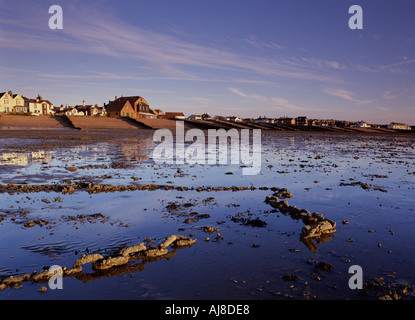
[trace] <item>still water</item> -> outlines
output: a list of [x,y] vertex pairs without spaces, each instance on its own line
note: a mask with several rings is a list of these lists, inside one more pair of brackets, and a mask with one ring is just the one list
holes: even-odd
[[[391,282],[415,285],[415,249],[413,245],[415,225],[415,137],[392,135],[337,135],[298,133],[262,132],[261,173],[251,176],[243,175],[240,165],[210,165],[206,164],[156,165],[152,158],[152,131],[143,131],[138,134],[118,133],[102,139],[103,132],[77,132],[60,130],[56,135],[20,134],[0,141],[0,184],[43,184],[85,182],[104,185],[142,185],[154,184],[193,188],[189,190],[142,190],[91,194],[84,190],[63,194],[59,192],[0,193],[0,277],[17,276],[57,265],[70,267],[83,254],[98,253],[106,257],[123,247],[143,242],[159,245],[168,235],[181,234],[198,239],[195,245],[174,250],[167,256],[149,261],[135,261],[106,273],[96,273],[89,264],[84,266],[81,274],[63,279],[63,290],[38,291],[45,283],[25,282],[15,288],[0,289],[0,299],[296,299],[368,299],[348,287],[350,265],[361,265],[365,283],[381,276]],[[288,204],[322,214],[337,223],[335,235],[308,245],[300,240],[302,221],[296,220],[265,203],[266,197],[273,194],[272,187],[288,189],[292,194]],[[332,269],[325,272],[315,269],[318,262],[331,263]],[[249,225],[242,222],[256,218],[262,225]],[[242,190],[220,190],[216,187],[247,187]],[[218,229],[211,234],[204,231],[207,225]],[[170,210],[171,203],[176,205],[176,210]]]

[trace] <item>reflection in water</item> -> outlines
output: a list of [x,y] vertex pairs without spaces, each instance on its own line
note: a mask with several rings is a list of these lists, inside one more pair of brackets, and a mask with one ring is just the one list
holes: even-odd
[[318,249],[317,245],[321,243],[325,243],[329,242],[332,238],[333,234],[325,234],[319,237],[309,238],[306,239],[302,238],[300,239],[303,244],[311,251],[314,253],[318,253]]
[[39,151],[40,152],[20,153],[6,153],[0,154],[0,165],[11,165],[26,166],[34,162],[42,162],[47,163],[51,161],[52,159],[51,152]]
[[150,147],[151,140],[145,139],[144,140],[140,139],[131,139],[129,140],[121,143],[121,152],[123,155],[126,161],[135,161],[140,162],[148,160],[149,147]]

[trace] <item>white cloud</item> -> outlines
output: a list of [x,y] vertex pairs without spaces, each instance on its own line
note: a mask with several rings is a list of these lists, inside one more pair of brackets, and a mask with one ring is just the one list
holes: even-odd
[[280,110],[294,111],[307,110],[307,108],[293,104],[288,100],[280,97],[276,97],[268,98],[264,96],[256,94],[247,94],[243,92],[238,88],[228,87],[229,91],[237,95],[242,97],[247,100],[261,102],[263,107],[269,107],[273,109]]
[[383,92],[383,96],[386,100],[390,100],[396,97],[393,95],[391,90],[387,90]]
[[267,42],[259,40],[255,35],[251,35],[245,39],[246,42],[252,46],[258,49],[275,49],[284,51],[285,49],[284,47],[273,42]]
[[233,93],[242,97],[245,99],[250,100],[255,100],[263,102],[267,102],[270,100],[266,97],[261,95],[255,94],[247,94],[243,92],[239,89],[238,88],[228,87],[228,90]]
[[340,63],[336,61],[325,60],[317,58],[307,58],[303,57],[302,60],[304,62],[308,65],[314,68],[316,68],[322,70],[333,69],[342,70],[346,70],[347,68],[345,65]]
[[358,99],[354,97],[354,93],[344,89],[324,88],[323,92],[329,95],[331,95],[337,97],[353,102],[354,104],[359,106],[373,103],[376,100],[363,99],[365,100]]
[[274,108],[279,109],[287,109],[291,111],[296,110],[305,110],[306,108],[295,105],[291,103],[286,99],[285,99],[278,97],[274,97],[271,99],[274,104]]
[[379,68],[384,69],[388,69],[392,68],[393,71],[394,69],[394,67],[402,66],[403,65],[415,63],[415,59],[408,59],[408,57],[404,57],[404,61],[399,62],[387,65],[384,65]]

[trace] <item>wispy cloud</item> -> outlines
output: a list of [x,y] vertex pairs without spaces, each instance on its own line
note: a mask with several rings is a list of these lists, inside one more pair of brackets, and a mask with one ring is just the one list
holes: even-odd
[[415,63],[415,59],[408,59],[408,57],[404,57],[404,60],[396,63],[380,66],[381,69],[389,69],[398,67],[404,65]]
[[315,57],[309,58],[303,57],[302,60],[304,62],[308,65],[314,68],[322,70],[336,69],[337,70],[345,70],[347,69],[346,65],[343,64],[337,61],[331,60],[327,60],[316,58]]
[[278,97],[274,97],[271,99],[274,104],[273,107],[276,109],[282,110],[297,111],[306,110],[307,108],[295,105],[296,104],[291,103],[286,99],[285,99]]
[[265,102],[269,101],[267,97],[261,95],[255,94],[247,94],[243,92],[239,89],[238,88],[228,87],[228,90],[233,93],[245,99],[250,100],[255,100]]
[[261,95],[255,94],[248,94],[244,92],[237,88],[229,87],[228,88],[229,91],[249,101],[253,101],[260,102],[274,110],[283,111],[296,111],[307,110],[308,108],[303,106],[299,106],[294,104],[288,100],[284,98],[278,97],[273,97],[269,98]]
[[349,91],[344,89],[324,88],[323,92],[329,95],[341,98],[345,100],[353,102],[354,104],[359,106],[373,103],[376,100],[363,99],[359,99],[355,98],[355,94]]
[[245,40],[248,44],[255,48],[260,49],[266,49],[279,50],[284,51],[285,49],[284,47],[274,42],[270,42],[262,41],[257,37],[254,35],[249,35]]
[[392,90],[387,90],[383,92],[383,96],[386,100],[390,100],[395,98],[395,95],[392,94]]
[[212,102],[211,99],[204,97],[186,97],[183,99],[187,100],[192,101],[196,103],[206,105]]
[[[150,68],[154,72],[172,77],[199,80],[203,79],[213,70],[218,70],[242,77],[249,75],[258,77],[265,76],[276,78],[286,78],[327,82],[334,81],[333,77],[320,70],[310,70],[308,63],[299,63],[282,56],[278,56],[270,58],[254,55],[224,47],[214,47],[206,43],[194,41],[190,42],[184,37],[177,33],[162,33],[137,26],[121,19],[106,12],[95,3],[92,9],[88,11],[87,4],[82,3],[83,10],[79,11],[69,5],[65,7],[64,29],[59,32],[53,32],[46,27],[40,27],[35,23],[36,32],[31,31],[33,23],[27,25],[18,22],[18,28],[12,31],[8,27],[0,33],[0,47],[13,49],[43,52],[47,50],[58,54],[76,52],[88,54],[106,56],[127,61],[137,65]],[[245,39],[250,45],[268,49],[283,50],[278,44],[262,41],[252,36]],[[325,67],[341,69],[343,65],[332,61],[324,62]],[[45,14],[36,11],[28,15],[33,22],[38,20],[34,18],[41,15],[43,22]],[[14,20],[3,18],[0,23],[7,26],[16,25]]]

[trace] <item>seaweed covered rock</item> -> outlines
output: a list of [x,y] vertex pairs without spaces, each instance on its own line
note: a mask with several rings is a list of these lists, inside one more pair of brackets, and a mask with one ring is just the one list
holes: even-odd
[[307,239],[317,237],[322,237],[322,236],[335,233],[335,229],[336,223],[329,219],[327,219],[323,218],[323,219],[319,221],[314,225],[305,225],[302,229],[301,238],[303,239]]

